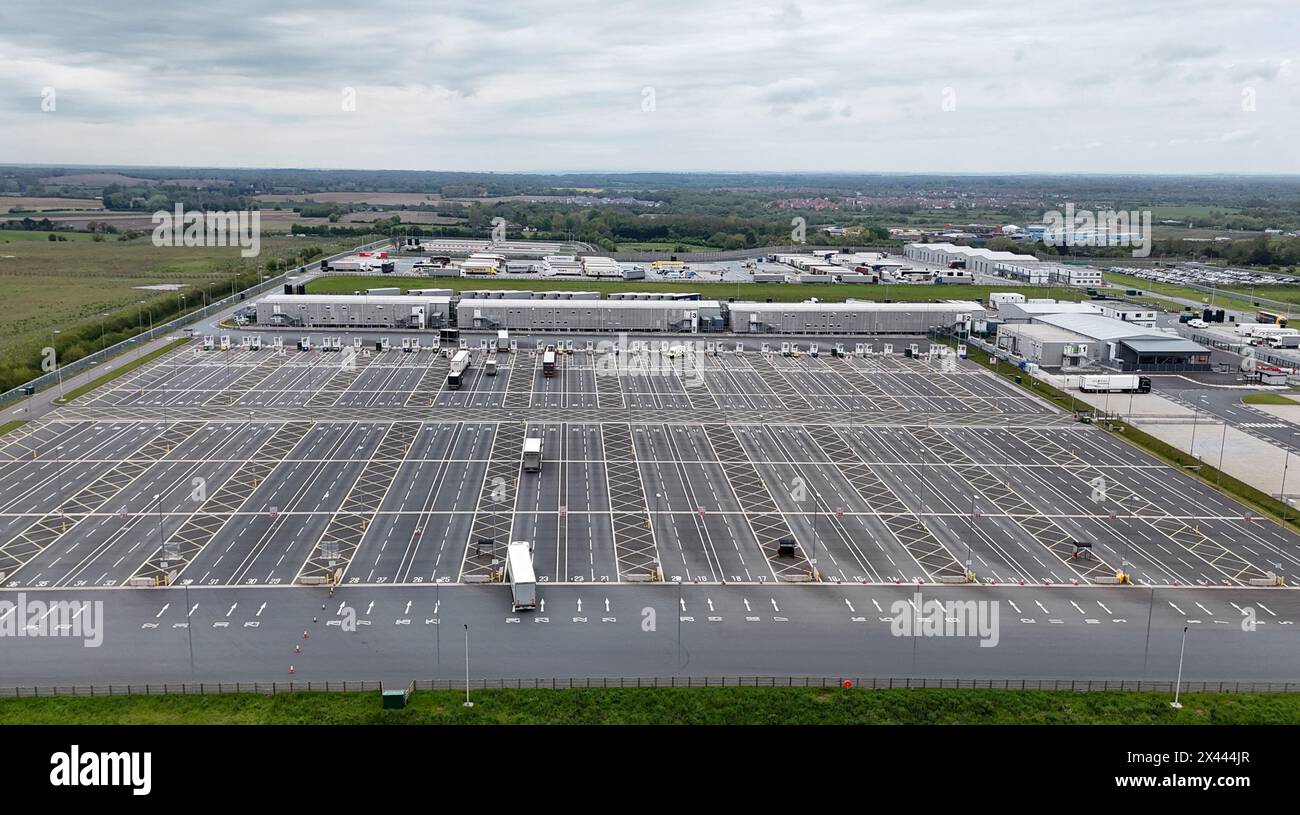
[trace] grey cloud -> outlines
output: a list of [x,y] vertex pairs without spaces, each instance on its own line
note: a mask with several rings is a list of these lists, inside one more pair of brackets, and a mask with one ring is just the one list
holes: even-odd
[[[0,12],[0,143],[13,161],[79,161],[86,125],[99,134],[94,160],[124,163],[187,163],[189,154],[218,156],[231,165],[266,165],[289,155],[300,165],[349,166],[355,156],[383,156],[383,166],[522,169],[557,160],[579,170],[609,161],[640,162],[648,169],[743,169],[761,166],[769,153],[799,155],[814,169],[1107,170],[1116,150],[1049,156],[1050,143],[1089,143],[1087,133],[1142,132],[1144,140],[1161,145],[1199,132],[1165,171],[1293,167],[1296,157],[1263,156],[1259,137],[1226,137],[1240,128],[1222,117],[1223,84],[1278,80],[1295,45],[1284,3],[1266,0],[1226,10],[1211,0],[1093,0],[1082,14],[1024,13],[1024,0],[893,0],[868,4],[855,0],[750,3],[739,0],[532,0],[527,3],[344,1],[129,6],[73,0],[39,6],[11,4]],[[1296,104],[1281,96],[1269,109],[1269,132],[1294,132],[1300,119]],[[938,87],[957,87],[962,127],[939,117]],[[40,87],[60,88],[60,111],[33,124]],[[358,116],[341,117],[337,101],[343,85],[357,89]],[[656,111],[640,111],[643,87],[656,88]],[[863,166],[872,156],[888,157],[894,166]],[[874,146],[863,152],[857,131]],[[939,120],[942,130],[917,132]]]

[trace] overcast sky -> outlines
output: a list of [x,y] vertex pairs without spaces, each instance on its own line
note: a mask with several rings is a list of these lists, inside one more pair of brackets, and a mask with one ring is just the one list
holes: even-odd
[[0,5],[0,162],[530,171],[615,170],[1034,172],[1300,172],[1300,17],[1295,0],[1095,0],[1065,3],[1054,0],[858,0],[854,2],[719,2],[715,0],[474,2],[315,2],[129,3],[60,1]]

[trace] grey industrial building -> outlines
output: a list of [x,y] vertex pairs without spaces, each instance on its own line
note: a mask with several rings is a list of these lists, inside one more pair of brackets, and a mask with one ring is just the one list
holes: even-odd
[[451,299],[447,297],[400,295],[296,295],[272,294],[256,302],[258,325],[280,326],[363,328],[399,328],[422,329],[435,328],[450,324]]
[[966,301],[949,301],[937,303],[886,303],[867,301],[849,301],[842,303],[820,302],[782,303],[736,303],[729,305],[730,328],[734,333],[853,334],[925,334],[934,328],[949,329],[985,317],[986,311],[980,304]]
[[1036,323],[1013,323],[1000,326],[997,333],[997,346],[1040,366],[1051,368],[1084,366],[1096,360],[1095,346],[1086,337],[1055,326]]
[[[1084,337],[1093,347],[1088,355],[1104,364],[1126,370],[1202,371],[1210,369],[1210,350],[1196,343],[1168,333],[1100,315],[1075,313],[1041,315],[1034,320],[1036,324],[1048,325]],[[1001,326],[1000,331],[1006,330],[1007,326]]]
[[701,300],[616,300],[478,299],[461,302],[458,307],[458,323],[461,328],[482,329],[508,329],[538,331],[620,331],[674,332],[721,331],[726,326],[719,301]]

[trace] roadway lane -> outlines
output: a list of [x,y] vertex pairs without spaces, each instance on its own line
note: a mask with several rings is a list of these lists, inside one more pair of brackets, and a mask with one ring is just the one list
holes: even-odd
[[[921,600],[986,600],[986,621],[999,620],[988,636],[905,637],[890,633],[896,610],[909,617],[914,587],[846,586],[708,586],[702,585],[540,586],[544,610],[513,615],[506,586],[342,587],[335,590],[292,588],[177,588],[134,591],[55,590],[27,592],[26,600],[103,600],[103,646],[89,649],[72,637],[13,637],[0,664],[0,685],[367,679],[403,684],[413,679],[464,677],[463,625],[469,625],[472,678],[646,676],[819,676],[1171,681],[1177,676],[1182,628],[1188,626],[1183,681],[1293,681],[1300,673],[1300,593],[1288,590],[993,587],[926,587]],[[359,624],[349,632],[340,623],[352,613]]]

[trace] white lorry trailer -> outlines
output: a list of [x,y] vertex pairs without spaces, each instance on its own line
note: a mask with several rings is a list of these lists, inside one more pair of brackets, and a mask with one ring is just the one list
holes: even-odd
[[471,352],[467,350],[458,350],[451,360],[448,371],[447,382],[447,388],[450,390],[458,390],[461,385],[463,376],[465,372],[469,367]]
[[511,587],[512,595],[512,607],[515,612],[535,609],[537,605],[536,580],[533,568],[531,544],[525,541],[513,541],[507,546],[506,571],[505,576]]
[[529,437],[524,440],[522,453],[523,457],[523,467],[525,472],[535,472],[540,471],[542,463],[542,439],[539,437]]
[[1149,393],[1151,389],[1151,381],[1149,377],[1133,375],[1083,375],[1080,380],[1079,390],[1086,393]]

